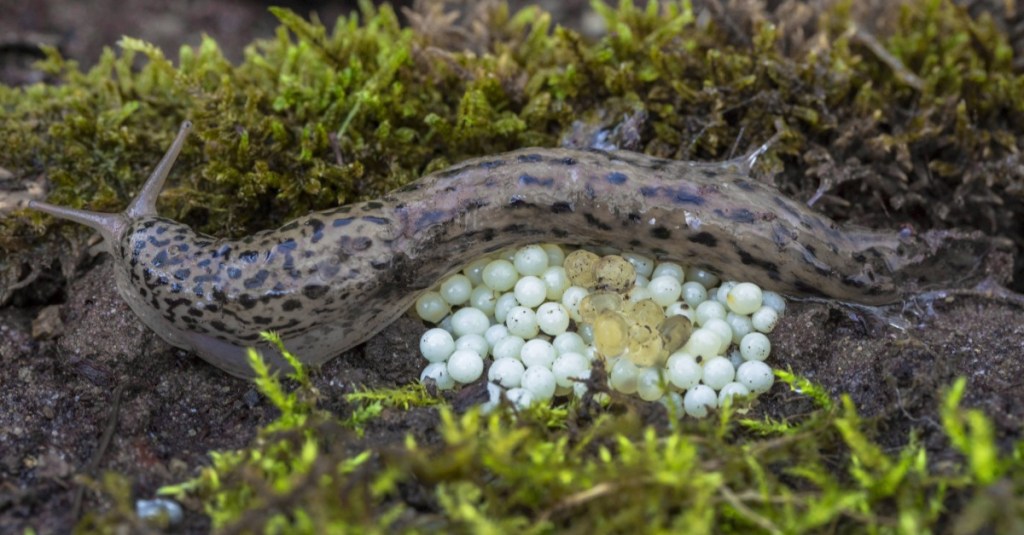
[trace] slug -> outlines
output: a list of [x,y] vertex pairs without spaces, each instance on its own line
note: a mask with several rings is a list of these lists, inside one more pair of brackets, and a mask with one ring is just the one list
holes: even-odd
[[507,247],[545,241],[590,246],[609,246],[708,269],[793,296],[823,297],[864,304],[897,302],[903,293],[965,278],[989,244],[982,240],[955,238],[938,231],[916,236],[841,226],[749,177],[749,165],[765,146],[746,159],[712,164],[674,161],[631,152],[532,148],[470,160],[422,178],[379,199],[311,213],[283,225],[236,240],[216,239],[156,214],[155,202],[192,125],[185,121],[173,143],[128,208],[120,214],[98,213],[33,202],[29,206],[50,215],[84,224],[100,232],[115,262],[117,290],[141,320],[169,344],[194,352],[213,365],[241,378],[252,376],[245,349],[255,346],[274,369],[289,369],[287,362],[259,338],[259,331],[277,331],[288,349],[305,362],[316,366],[367,340],[405,312],[421,293],[471,259]]

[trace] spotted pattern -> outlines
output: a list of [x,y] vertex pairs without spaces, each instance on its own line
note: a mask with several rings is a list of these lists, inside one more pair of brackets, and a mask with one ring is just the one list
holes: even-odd
[[[287,347],[309,364],[319,364],[368,339],[404,312],[424,290],[471,259],[507,247],[542,241],[608,246],[652,254],[660,259],[699,265],[738,279],[749,280],[788,294],[823,296],[865,303],[889,303],[930,249],[917,237],[843,228],[745,175],[736,163],[706,164],[659,159],[633,153],[547,149],[529,149],[465,162],[428,176],[376,200],[313,213],[274,229],[231,241],[200,234],[172,220],[150,215],[127,221],[113,250],[120,259],[116,279],[121,293],[140,317],[168,342],[197,351],[202,357],[236,375],[249,375],[242,348],[260,344],[259,331],[279,332]],[[277,366],[284,361],[262,346]],[[940,279],[943,273],[928,272],[929,280]]]

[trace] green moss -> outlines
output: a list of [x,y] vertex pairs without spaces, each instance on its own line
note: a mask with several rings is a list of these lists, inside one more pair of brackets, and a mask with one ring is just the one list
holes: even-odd
[[[176,63],[149,44],[128,38],[87,71],[50,49],[40,66],[51,82],[22,88],[0,87],[0,166],[22,177],[46,174],[52,203],[104,211],[121,210],[168,145],[180,120],[193,119],[198,137],[187,145],[161,199],[162,213],[218,235],[238,236],[306,212],[372,197],[466,157],[535,145],[556,145],[579,130],[618,126],[626,115],[639,123],[637,136],[616,141],[653,154],[682,159],[722,159],[765,141],[781,126],[785,134],[766,159],[785,192],[807,199],[816,191],[839,193],[846,201],[821,206],[839,219],[886,210],[893,222],[913,221],[922,227],[960,225],[1024,240],[1017,231],[1023,186],[1017,146],[1024,123],[1024,78],[1014,72],[1007,38],[987,19],[973,20],[946,0],[921,0],[905,3],[891,29],[872,37],[850,22],[851,2],[841,2],[802,34],[758,16],[742,32],[699,21],[689,3],[594,5],[612,32],[591,43],[534,8],[515,14],[498,5],[479,31],[447,43],[436,21],[402,29],[392,8],[361,3],[361,11],[330,26],[275,8],[281,24],[273,38],[248,46],[241,64],[231,65],[212,40],[178,50]],[[301,372],[287,387],[264,372],[256,384],[282,414],[247,449],[211,454],[211,464],[196,480],[166,491],[198,504],[220,526],[254,531],[321,530],[606,531],[644,527],[677,531],[762,531],[917,532],[940,529],[1021,531],[1024,443],[999,450],[988,418],[959,408],[963,384],[954,385],[942,409],[942,428],[959,457],[931,459],[915,435],[885,440],[845,397],[839,403],[797,374],[779,375],[808,399],[809,412],[792,418],[745,418],[742,404],[703,422],[641,416],[635,406],[576,406],[483,416],[474,410],[461,414],[417,387],[349,394],[354,410],[343,420],[318,407],[318,394]],[[26,261],[57,241],[57,231],[79,240],[86,232],[27,212],[0,221],[0,269]],[[388,451],[367,447],[367,437],[394,409],[439,413],[436,433]],[[108,486],[127,516],[124,486],[111,479]]]
[[[922,533],[940,529],[945,525],[1013,531],[1024,517],[986,506],[989,493],[1024,486],[1024,441],[1008,455],[997,452],[989,421],[977,411],[959,408],[965,382],[958,382],[946,395],[942,411],[944,432],[964,458],[930,462],[923,446],[912,435],[896,452],[882,447],[870,422],[863,421],[847,396],[836,407],[814,383],[790,373],[777,374],[796,391],[805,391],[820,409],[801,419],[782,422],[751,421],[726,410],[705,421],[675,420],[669,427],[640,425],[630,407],[617,405],[569,431],[550,425],[543,410],[516,414],[509,407],[484,416],[476,409],[460,414],[441,404],[437,443],[424,446],[410,435],[401,451],[371,452],[336,430],[353,426],[314,408],[309,385],[297,377],[297,393],[283,394],[283,386],[259,367],[258,387],[282,413],[247,450],[212,453],[212,465],[191,481],[160,492],[202,506],[217,528],[309,532],[356,530],[373,532],[438,530],[468,532],[623,532],[640,525],[652,531],[801,533],[811,531]],[[976,496],[965,510],[950,509],[956,496]],[[378,405],[387,394],[365,392],[361,396]],[[577,424],[583,414],[578,406],[570,411]],[[418,495],[416,508],[405,500]]]

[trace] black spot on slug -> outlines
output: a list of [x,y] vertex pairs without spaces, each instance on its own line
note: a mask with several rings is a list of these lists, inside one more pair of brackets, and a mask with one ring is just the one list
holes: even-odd
[[239,295],[238,301],[241,306],[248,310],[254,308],[258,303],[258,299],[251,294],[245,294]]
[[238,268],[230,265],[227,269],[227,273],[230,278],[236,280],[242,276],[242,270]]
[[336,228],[349,225],[355,219],[351,217],[341,218],[333,220],[332,227]]
[[239,259],[243,262],[248,264],[252,264],[256,262],[259,257],[259,253],[256,251],[249,250],[244,252],[239,255]]
[[570,213],[574,211],[574,208],[572,204],[568,202],[560,201],[561,202],[556,202],[551,205],[551,211],[554,213]]
[[255,275],[243,281],[243,286],[247,289],[255,289],[261,287],[266,281],[270,274],[270,272],[266,270],[259,270]]
[[650,230],[651,237],[658,239],[662,239],[662,240],[671,238],[671,231],[663,226],[658,226]]
[[302,302],[296,299],[290,299],[282,302],[282,311],[289,312],[303,308],[302,307]]
[[612,172],[605,177],[608,182],[612,184],[618,185],[622,185],[626,182],[628,178],[624,173],[618,172]]
[[319,285],[307,285],[302,288],[302,294],[309,299],[314,300],[320,299],[323,295],[327,293],[329,289],[327,286]]
[[371,223],[379,225],[384,225],[388,223],[388,219],[382,217],[374,216],[363,216],[362,219]]
[[535,185],[543,187],[549,187],[553,186],[554,182],[554,178],[547,178],[541,179],[528,174],[523,173],[519,178],[519,182],[521,185],[528,186]]
[[718,241],[716,237],[712,234],[706,231],[704,231],[689,237],[688,240],[691,242],[707,246],[713,248],[717,246]]
[[537,154],[527,154],[523,155],[519,155],[516,159],[520,162],[527,163],[534,163],[541,162],[543,159],[541,155]]
[[185,280],[189,278],[191,274],[190,270],[186,268],[182,268],[177,270],[173,272],[173,277],[178,280]]
[[613,230],[609,225],[598,219],[591,213],[583,213],[585,220],[586,218],[587,223],[599,229],[599,230],[608,231]]

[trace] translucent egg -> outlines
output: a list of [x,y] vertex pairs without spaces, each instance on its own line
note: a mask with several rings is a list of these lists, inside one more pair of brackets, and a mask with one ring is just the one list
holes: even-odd
[[657,327],[665,320],[664,308],[651,299],[646,299],[641,301],[627,303],[624,309],[624,314],[632,321],[639,324],[651,327]]
[[472,289],[472,284],[469,278],[461,274],[455,274],[445,279],[440,285],[439,293],[448,303],[455,306],[464,304],[469,300]]
[[601,354],[606,357],[618,356],[624,352],[628,346],[629,340],[629,329],[626,321],[618,313],[606,310],[598,315],[593,324],[594,345]]
[[636,276],[635,268],[627,261],[623,257],[616,255],[608,255],[600,258],[595,264],[594,269],[595,280],[597,288],[613,292],[622,293],[633,287]]
[[725,307],[720,302],[708,300],[702,303],[696,307],[695,322],[698,326],[702,326],[710,319],[716,318],[725,320],[727,313]]
[[510,290],[515,284],[518,279],[519,275],[512,263],[507,260],[499,259],[491,262],[485,267],[482,273],[483,283],[494,290],[500,292],[504,292]]
[[563,264],[566,270],[568,276],[573,285],[589,289],[594,287],[596,283],[594,268],[600,257],[592,252],[580,249],[567,255]]
[[490,320],[486,314],[478,309],[471,307],[465,307],[456,311],[452,317],[452,326],[455,337],[460,337],[467,334],[477,334],[481,335],[489,328],[491,324]]
[[447,361],[448,357],[456,350],[455,342],[451,334],[444,330],[439,328],[433,328],[426,331],[421,337],[419,346],[421,354],[430,362],[434,363]]
[[703,369],[694,356],[690,354],[681,352],[676,352],[669,357],[666,363],[666,374],[667,378],[673,385],[682,390],[686,390],[691,388],[698,384],[702,377],[703,373]]
[[622,358],[616,361],[611,370],[609,377],[610,386],[617,391],[627,394],[634,394],[637,390],[637,380],[639,373],[639,368],[632,362],[628,359]]
[[510,335],[506,326],[502,324],[494,324],[485,331],[484,336],[485,340],[487,341],[490,348],[493,349],[500,340]]
[[779,317],[778,312],[772,308],[767,306],[763,306],[753,313],[751,317],[752,327],[758,331],[765,333],[769,333],[773,331],[777,324]]
[[635,325],[630,329],[631,334],[626,354],[629,359],[635,364],[642,367],[659,366],[663,364],[662,356],[667,356],[667,352],[663,352],[663,344],[660,334],[654,329],[648,326]]
[[430,323],[438,323],[447,316],[450,311],[450,305],[438,292],[428,291],[418,298],[415,305],[417,313],[421,319]]
[[533,276],[524,276],[517,281],[514,286],[514,294],[518,303],[523,306],[529,308],[535,308],[546,300],[547,288],[544,282],[539,277]]
[[565,332],[560,334],[556,335],[552,343],[559,355],[569,353],[578,353],[583,354],[586,350],[587,345],[579,334],[575,332]]
[[546,289],[546,298],[551,301],[558,301],[562,299],[564,293],[571,285],[571,284],[564,268],[560,266],[553,266],[547,268],[540,277],[544,282]]
[[573,379],[581,376],[584,371],[589,371],[591,365],[589,359],[581,354],[577,353],[565,353],[557,357],[553,363],[551,368],[558,385],[564,387],[571,387],[574,383]]
[[489,353],[490,347],[484,336],[477,334],[466,334],[459,337],[455,342],[455,349],[458,350],[465,349],[473,351],[482,357],[486,357]]
[[522,337],[524,339],[531,339],[536,337],[539,331],[535,312],[529,308],[521,306],[514,306],[507,314],[505,323],[508,329],[510,334]]
[[682,284],[674,277],[667,275],[663,275],[658,277],[653,278],[647,286],[648,289],[651,293],[653,301],[662,307],[665,307],[678,300],[682,291]]
[[666,318],[659,327],[659,331],[663,344],[663,349],[669,354],[673,353],[683,346],[688,340],[692,332],[692,324],[690,320],[684,316],[677,315]]
[[513,308],[520,305],[519,304],[513,292],[508,292],[503,294],[496,300],[493,314],[497,322],[502,323],[506,322],[509,311]]
[[520,359],[521,351],[526,341],[521,337],[513,335],[509,335],[497,341],[492,350],[491,353],[496,360],[504,358]]
[[686,280],[700,283],[706,288],[711,288],[715,286],[719,283],[719,278],[713,273],[707,270],[700,268],[691,266],[686,271]]
[[577,286],[571,286],[565,290],[562,296],[561,301],[568,311],[572,320],[581,323],[582,319],[580,312],[580,302],[590,293],[587,289]]
[[695,308],[708,299],[707,289],[698,282],[690,281],[683,284],[681,288],[681,298],[691,307]]
[[596,319],[599,314],[606,311],[617,312],[622,310],[623,304],[622,298],[616,293],[604,291],[598,291],[584,296],[579,303],[578,307],[580,316],[583,322],[591,323]]
[[770,291],[764,291],[762,294],[762,304],[775,310],[781,318],[786,309],[786,303],[784,298],[778,293]]
[[729,312],[727,315],[725,320],[732,329],[732,342],[738,345],[744,336],[754,330],[753,324],[748,316]]
[[770,367],[762,361],[746,361],[736,370],[736,381],[742,384],[749,389],[751,393],[760,394],[765,393],[770,389],[774,382],[774,375]]
[[566,256],[564,249],[558,244],[546,243],[541,245],[548,257],[548,266],[563,266]]
[[718,397],[718,405],[723,407],[727,399],[730,399],[736,396],[746,396],[750,394],[749,388],[738,382],[730,382],[725,385],[719,390]]
[[655,266],[655,263],[653,259],[645,256],[633,253],[623,253],[621,256],[632,264],[638,276],[650,278]]
[[755,284],[747,282],[743,282],[737,284],[729,290],[726,299],[726,303],[731,310],[738,314],[752,314],[762,307],[763,294],[761,288]]
[[719,335],[714,331],[708,329],[700,328],[692,332],[688,342],[684,347],[684,351],[693,355],[708,359],[718,355],[722,343]]
[[652,279],[661,276],[671,276],[681,283],[682,283],[685,277],[685,268],[676,263],[670,262],[662,262],[657,265],[650,276]]
[[484,268],[494,259],[490,257],[483,257],[469,263],[462,271],[462,272],[470,281],[473,286],[479,286],[483,284],[483,280],[482,276]]
[[554,395],[557,386],[555,377],[551,370],[544,366],[528,366],[521,378],[521,387],[531,393],[535,401],[546,401],[551,399]]
[[526,367],[539,366],[550,368],[556,357],[557,353],[552,344],[542,339],[533,339],[526,341],[520,352],[520,359]]
[[733,329],[725,320],[717,318],[710,318],[701,328],[710,330],[716,333],[720,339],[720,344],[716,354],[722,355],[725,354],[733,339]]
[[470,350],[456,350],[449,358],[447,363],[448,373],[454,381],[461,383],[470,383],[480,378],[483,371],[483,360],[481,356],[475,352]]
[[549,266],[549,258],[547,252],[539,245],[529,245],[519,249],[515,254],[513,264],[516,270],[520,275],[533,276],[538,276],[544,272]]
[[454,388],[455,382],[450,375],[447,368],[447,362],[434,362],[425,367],[420,376],[420,381],[424,382],[428,379],[432,379],[435,383],[438,389],[443,390],[448,390]]
[[711,388],[705,385],[697,385],[687,391],[683,399],[684,408],[687,414],[696,418],[703,418],[707,416],[710,410],[717,407],[717,396],[715,391]]
[[763,361],[767,359],[771,351],[771,344],[768,338],[763,333],[757,332],[752,332],[743,337],[739,345],[740,352],[745,360],[750,361]]
[[637,395],[642,399],[646,401],[656,401],[662,397],[665,393],[660,373],[657,368],[648,367],[641,369],[637,377]]
[[706,361],[703,365],[702,383],[718,391],[735,378],[735,369],[729,359],[724,357],[715,357]]
[[525,369],[524,365],[518,359],[505,358],[495,359],[488,371],[488,380],[492,382],[496,383],[505,388],[510,388],[519,387],[521,383],[521,379]]
[[497,301],[501,294],[484,285],[472,289],[469,301],[469,306],[480,310],[489,316],[494,315]]
[[546,334],[556,336],[565,332],[570,324],[570,319],[568,311],[561,303],[553,302],[547,302],[540,305],[537,310],[536,316],[539,329]]

